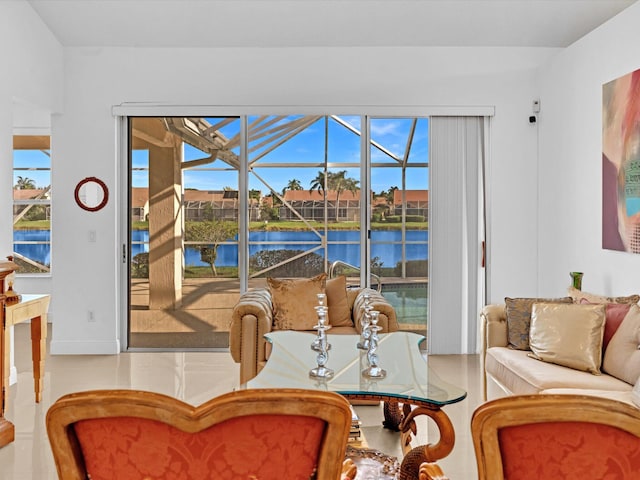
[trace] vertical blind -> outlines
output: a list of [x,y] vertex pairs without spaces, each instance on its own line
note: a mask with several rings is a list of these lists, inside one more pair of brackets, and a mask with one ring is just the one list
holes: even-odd
[[433,354],[476,353],[478,346],[478,319],[480,309],[483,303],[484,269],[481,264],[484,235],[484,187],[483,183],[486,152],[485,131],[488,125],[488,117],[430,117],[430,181],[429,232],[430,236],[429,269],[429,281],[430,285],[428,338],[429,352]]

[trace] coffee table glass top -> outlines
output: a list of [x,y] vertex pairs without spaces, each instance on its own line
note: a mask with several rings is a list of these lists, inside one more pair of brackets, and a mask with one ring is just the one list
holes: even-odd
[[365,377],[360,373],[367,367],[366,352],[355,348],[360,338],[356,335],[331,335],[329,330],[328,340],[331,346],[327,367],[334,370],[334,376],[329,379],[310,378],[309,371],[317,366],[316,357],[317,353],[309,348],[316,335],[306,332],[278,331],[269,333],[264,336],[272,345],[272,351],[266,364],[260,373],[246,384],[246,388],[288,388],[321,389],[332,391],[348,396],[382,396],[401,401],[442,405],[458,402],[466,397],[465,391],[442,380],[428,367],[428,362],[419,349],[420,343],[426,340],[424,336],[408,332],[396,332],[379,335],[379,366],[386,370],[386,377],[382,379],[373,379]]

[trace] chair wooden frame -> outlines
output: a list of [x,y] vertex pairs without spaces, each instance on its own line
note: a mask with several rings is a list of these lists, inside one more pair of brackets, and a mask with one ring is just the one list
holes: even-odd
[[640,438],[640,410],[629,404],[601,397],[578,395],[553,395],[540,394],[506,397],[488,402],[478,407],[472,416],[471,428],[478,470],[478,480],[496,480],[503,479],[503,462],[498,437],[498,431],[505,427],[550,422],[585,422],[608,425]]
[[196,407],[171,397],[156,393],[133,390],[98,390],[69,394],[58,399],[48,410],[46,420],[47,431],[59,478],[66,480],[85,480],[87,475],[79,442],[73,427],[74,422],[88,419],[117,417],[134,417],[163,422],[188,433],[196,433],[229,419],[252,415],[293,415],[319,418],[327,422],[319,453],[316,479],[321,480],[337,480],[341,475],[352,417],[349,403],[337,393],[294,389],[257,389],[235,391],[212,399]]

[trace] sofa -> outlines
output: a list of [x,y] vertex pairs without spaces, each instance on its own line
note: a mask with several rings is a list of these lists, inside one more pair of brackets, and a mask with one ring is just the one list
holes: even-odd
[[317,322],[317,317],[313,309],[317,304],[316,293],[321,292],[326,293],[329,310],[329,323],[333,327],[328,331],[328,335],[343,334],[360,334],[365,300],[368,294],[373,309],[380,312],[378,325],[382,328],[381,333],[397,331],[399,327],[394,308],[378,291],[368,288],[347,288],[346,279],[342,276],[327,280],[324,274],[308,279],[268,279],[268,288],[257,288],[243,293],[233,310],[229,338],[231,355],[234,361],[240,364],[240,385],[244,384],[258,374],[267,361],[270,351],[270,344],[265,340],[264,335],[275,330],[295,330],[316,333],[313,327]]
[[[632,390],[640,375],[640,298],[637,294],[626,297],[608,297],[582,292],[570,286],[567,296],[554,299],[518,299],[506,298],[504,304],[492,304],[484,306],[480,315],[482,334],[481,363],[484,399],[508,395],[535,394],[544,393],[553,394],[568,393],[601,396],[631,403]],[[530,306],[528,332],[526,322],[518,326],[513,306],[519,301]],[[586,351],[590,351],[590,363],[575,365],[576,357],[580,363]],[[541,345],[543,353],[538,355]]]

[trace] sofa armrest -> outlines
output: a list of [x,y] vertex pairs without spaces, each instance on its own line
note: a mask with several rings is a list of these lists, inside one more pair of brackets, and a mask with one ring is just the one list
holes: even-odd
[[491,304],[484,307],[480,314],[483,332],[483,351],[490,347],[499,346],[504,347],[508,346],[508,337],[505,306],[504,304]]
[[382,294],[375,290],[368,288],[363,288],[356,297],[354,302],[352,314],[356,330],[361,333],[362,329],[362,318],[364,315],[364,308],[365,294],[369,294],[370,301],[374,309],[380,312],[378,325],[382,327],[381,333],[386,333],[399,330],[399,326],[394,307],[386,300]]
[[495,347],[508,347],[508,336],[505,306],[504,304],[490,304],[484,306],[480,314],[482,347],[480,354],[481,369],[482,375],[482,386],[483,400],[487,401],[487,375],[485,367],[486,353],[488,348]]
[[233,310],[229,334],[229,345],[231,355],[235,362],[240,364],[240,384],[244,384],[256,375],[266,361],[266,341],[263,336],[272,330],[273,316],[271,296],[268,289],[255,289],[243,293]]

